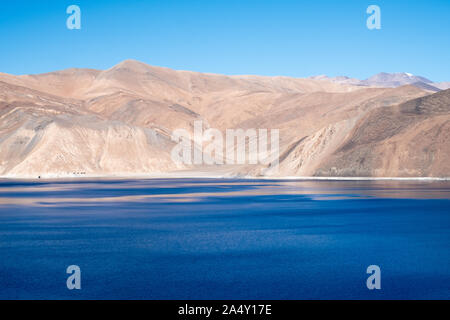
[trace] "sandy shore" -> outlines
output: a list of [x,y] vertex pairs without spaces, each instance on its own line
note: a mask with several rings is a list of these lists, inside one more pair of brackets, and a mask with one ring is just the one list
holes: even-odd
[[85,174],[81,175],[67,174],[50,174],[39,176],[33,175],[3,175],[5,176],[0,175],[0,179],[11,180],[54,180],[77,179],[178,179],[189,178],[193,179],[197,178],[216,179],[248,179],[271,180],[323,180],[346,181],[362,181],[366,180],[381,181],[391,180],[400,181],[450,181],[450,177],[327,177],[305,176],[259,176],[241,175],[233,173],[225,172],[197,171],[173,171],[175,172],[159,173],[114,174]]

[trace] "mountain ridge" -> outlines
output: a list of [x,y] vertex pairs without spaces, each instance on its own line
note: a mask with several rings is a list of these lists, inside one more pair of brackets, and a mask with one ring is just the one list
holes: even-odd
[[310,77],[311,79],[322,80],[326,80],[343,84],[350,84],[360,86],[395,88],[405,85],[413,85],[431,92],[436,92],[450,88],[450,83],[446,82],[436,83],[422,76],[417,76],[407,72],[393,73],[380,72],[366,79],[362,80],[345,76],[330,77],[323,75]]
[[[253,76],[231,76],[184,71],[152,66],[133,60],[126,60],[106,70],[82,69],[69,69],[37,75],[19,76],[0,74],[0,177],[57,177],[119,175],[124,176],[176,173],[180,170],[199,171],[232,176],[308,176],[431,177],[450,177],[450,168],[442,161],[450,152],[446,146],[449,130],[450,113],[448,109],[450,89],[433,94],[429,87],[421,88],[415,83],[394,87],[380,87],[351,84],[352,78],[341,77],[335,81],[322,77],[317,79]],[[215,166],[179,164],[172,161],[170,154],[176,143],[171,140],[171,133],[177,129],[184,129],[192,134],[194,121],[202,121],[204,128],[216,128],[224,133],[227,129],[250,128],[280,129],[280,163],[276,170],[265,165]],[[423,111],[419,115],[397,111],[411,104]],[[385,134],[392,131],[385,123],[406,129],[386,138]],[[417,151],[411,137],[416,137],[424,148]],[[382,158],[373,154],[374,150],[386,156]],[[425,110],[441,110],[439,114]],[[361,148],[361,140],[367,145]]]

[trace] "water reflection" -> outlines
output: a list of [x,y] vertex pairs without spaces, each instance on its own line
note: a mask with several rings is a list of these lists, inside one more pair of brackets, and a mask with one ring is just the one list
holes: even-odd
[[269,195],[307,195],[316,200],[342,199],[359,197],[368,198],[429,199],[450,199],[450,181],[354,181],[268,180],[196,179],[160,179],[138,180],[120,180],[106,179],[92,181],[91,180],[75,180],[35,181],[0,181],[0,204],[47,205],[72,202],[77,204],[99,202],[99,203],[116,201],[127,202],[158,201],[189,202],[199,199],[214,196],[227,197]]

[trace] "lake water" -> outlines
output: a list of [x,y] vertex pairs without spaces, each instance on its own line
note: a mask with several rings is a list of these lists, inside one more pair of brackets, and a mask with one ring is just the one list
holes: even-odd
[[[116,180],[18,181],[0,180],[0,299],[387,299],[450,299],[450,182],[398,181],[293,181],[205,179],[154,179],[150,180]],[[81,290],[68,290],[66,286],[66,267],[77,264],[81,269]],[[368,265],[378,265],[381,269],[381,290],[368,290],[366,285]]]

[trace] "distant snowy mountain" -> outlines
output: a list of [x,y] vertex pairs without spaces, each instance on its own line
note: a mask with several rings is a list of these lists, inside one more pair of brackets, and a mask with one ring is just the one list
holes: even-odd
[[382,72],[384,73],[379,73],[363,81],[367,85],[371,86],[394,87],[398,87],[404,85],[419,83],[432,84],[433,82],[426,78],[408,73],[386,73]]
[[323,75],[315,76],[309,78],[316,80],[326,80],[337,83],[347,84],[361,86],[370,86],[388,88],[394,88],[406,85],[412,85],[422,89],[436,92],[450,88],[450,83],[448,82],[436,83],[424,77],[414,75],[410,73],[402,72],[404,73],[389,73],[381,72],[365,80],[361,80],[344,76],[330,77]]
[[450,89],[450,82],[441,82],[439,83],[434,83],[433,85],[438,88],[442,90]]

